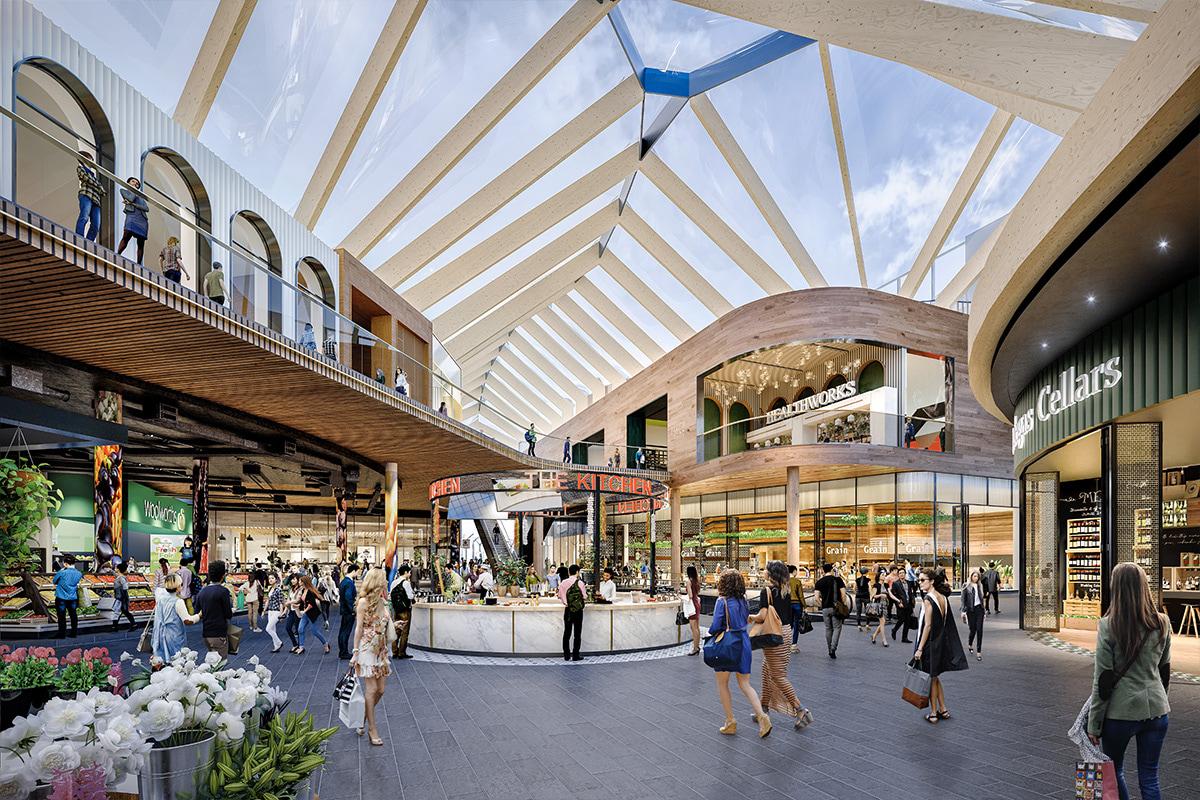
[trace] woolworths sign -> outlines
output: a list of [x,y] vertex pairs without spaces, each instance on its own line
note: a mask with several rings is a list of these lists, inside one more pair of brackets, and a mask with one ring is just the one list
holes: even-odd
[[1044,368],[1020,396],[1015,410],[1012,443],[1015,464],[1020,468],[1031,457],[1082,432],[1184,394],[1200,390],[1200,278],[1194,278],[1095,331],[1069,351]]
[[147,533],[167,533],[181,535],[191,533],[192,514],[190,504],[174,498],[157,495],[150,487],[131,481],[127,486],[127,499],[126,522],[129,529]]

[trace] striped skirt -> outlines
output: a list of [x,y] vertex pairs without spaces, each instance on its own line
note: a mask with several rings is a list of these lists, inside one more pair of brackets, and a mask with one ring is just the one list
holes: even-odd
[[790,659],[791,626],[784,624],[783,629],[784,644],[762,649],[763,654],[761,702],[764,709],[771,711],[776,711],[794,716],[800,711],[801,705],[788,678],[788,670]]

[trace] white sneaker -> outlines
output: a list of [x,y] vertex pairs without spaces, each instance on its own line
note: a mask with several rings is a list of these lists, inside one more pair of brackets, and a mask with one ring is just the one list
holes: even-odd
[[798,653],[800,652],[797,644],[793,644],[791,647],[791,652],[794,653]]

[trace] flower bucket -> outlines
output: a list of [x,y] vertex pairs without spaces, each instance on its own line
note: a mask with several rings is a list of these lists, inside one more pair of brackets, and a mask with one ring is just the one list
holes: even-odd
[[143,800],[182,800],[186,798],[198,798],[207,787],[208,778],[214,763],[215,733],[207,730],[179,731],[174,735],[186,739],[190,733],[191,742],[167,747],[153,747],[146,756],[145,765],[138,777],[139,797]]
[[17,717],[27,717],[37,713],[51,697],[53,687],[49,686],[28,688],[0,690],[0,731],[9,728]]

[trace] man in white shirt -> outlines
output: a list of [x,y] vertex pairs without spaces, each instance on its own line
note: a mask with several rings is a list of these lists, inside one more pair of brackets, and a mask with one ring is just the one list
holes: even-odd
[[603,571],[603,579],[599,585],[600,602],[610,604],[615,602],[617,593],[615,581],[613,579],[613,572],[611,568],[605,568]]
[[488,563],[484,562],[480,567],[480,572],[476,579],[475,584],[476,589],[480,592],[481,598],[485,598],[489,592],[493,589],[495,582],[490,570]]
[[413,602],[415,598],[415,592],[409,579],[410,567],[406,562],[400,566],[390,588],[390,600],[397,633],[397,637],[392,646],[392,654],[394,658],[401,659],[413,658],[407,652],[407,647]]

